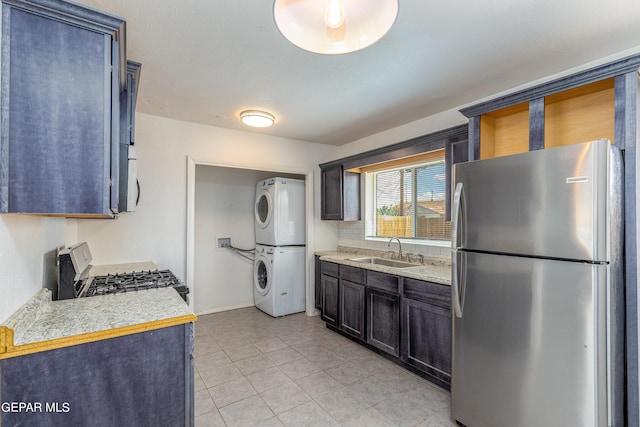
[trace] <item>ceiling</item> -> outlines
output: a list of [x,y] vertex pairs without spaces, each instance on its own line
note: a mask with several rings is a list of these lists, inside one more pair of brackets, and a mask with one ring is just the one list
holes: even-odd
[[[143,64],[137,108],[138,112],[197,123],[325,144],[340,145],[508,90],[526,83],[624,51],[640,51],[640,2],[636,0],[553,0],[485,1],[453,0],[434,2],[422,0],[399,0],[399,14],[394,26],[381,41],[363,50],[345,55],[320,55],[307,52],[289,43],[276,28],[272,14],[273,0],[80,0],[85,4],[120,15],[127,20],[127,57]],[[275,126],[265,129],[251,129],[240,123],[238,114],[245,109],[267,110],[276,116]]]

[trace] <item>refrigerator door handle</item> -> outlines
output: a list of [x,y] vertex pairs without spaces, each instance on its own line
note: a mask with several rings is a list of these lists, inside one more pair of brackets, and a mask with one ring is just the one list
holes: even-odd
[[[465,219],[463,189],[463,185],[460,181],[455,187],[454,203],[452,211],[452,251],[451,255],[452,273],[452,279],[451,283],[452,291],[452,304],[456,318],[462,318],[462,308],[463,292],[465,280],[464,273],[466,265],[466,257],[463,253],[458,252],[457,248],[463,245],[465,231]],[[458,274],[461,266],[463,274]]]
[[464,291],[466,279],[466,275],[464,273],[466,269],[466,254],[463,252],[459,252],[456,250],[452,250],[452,279],[451,283],[452,303],[454,314],[457,318],[462,318],[463,314],[462,310],[464,301]]
[[465,229],[465,211],[463,192],[463,182],[456,183],[452,213],[452,248],[455,249],[464,246],[466,230]]

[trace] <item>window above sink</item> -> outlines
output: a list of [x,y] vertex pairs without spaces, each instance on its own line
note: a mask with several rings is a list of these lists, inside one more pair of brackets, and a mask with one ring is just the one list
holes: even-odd
[[405,159],[404,161],[379,166],[364,171],[365,183],[365,201],[366,239],[371,240],[386,239],[396,236],[404,240],[409,240],[414,244],[423,244],[449,246],[451,237],[451,222],[446,220],[446,205],[445,156],[444,149],[426,153],[418,158]]

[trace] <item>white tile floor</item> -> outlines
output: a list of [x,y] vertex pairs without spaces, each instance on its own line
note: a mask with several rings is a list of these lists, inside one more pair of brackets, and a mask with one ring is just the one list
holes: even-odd
[[448,393],[380,356],[327,329],[319,317],[308,317],[302,313],[275,319],[253,307],[201,316],[195,326],[195,411],[197,427],[214,426],[412,426],[431,427],[456,425],[449,419],[450,397]]

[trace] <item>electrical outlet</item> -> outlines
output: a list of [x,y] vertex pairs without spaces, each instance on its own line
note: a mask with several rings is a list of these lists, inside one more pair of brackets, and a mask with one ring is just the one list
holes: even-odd
[[217,247],[219,248],[223,248],[227,247],[231,245],[231,239],[229,238],[218,238],[217,241]]

